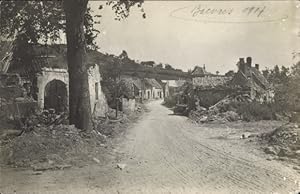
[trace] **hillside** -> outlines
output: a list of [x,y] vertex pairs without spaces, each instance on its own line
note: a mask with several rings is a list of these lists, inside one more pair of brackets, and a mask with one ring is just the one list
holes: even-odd
[[[103,69],[114,66],[116,63],[120,65],[121,70],[121,74],[125,75],[129,75],[139,77],[145,77],[161,79],[166,80],[183,79],[187,79],[190,77],[187,73],[177,69],[174,69],[169,65],[166,67],[150,65],[146,62],[137,63],[137,62],[129,58],[126,53],[121,59],[121,55],[117,56],[108,54],[104,54],[98,51],[88,50],[87,53],[87,62],[90,64],[98,64],[102,70]],[[67,69],[66,50],[66,45],[31,45],[27,47],[33,50],[25,52],[32,56],[25,58],[31,61],[22,60],[22,64],[11,64],[9,71],[12,72],[16,72],[22,74],[30,74],[33,72],[39,71],[42,67],[59,68]],[[4,56],[8,49],[8,42],[0,42],[0,56]]]

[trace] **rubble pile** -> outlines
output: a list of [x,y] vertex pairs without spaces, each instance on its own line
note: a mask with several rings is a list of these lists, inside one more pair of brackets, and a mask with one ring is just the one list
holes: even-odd
[[75,165],[82,160],[90,158],[89,154],[94,153],[98,145],[104,142],[106,137],[97,131],[93,131],[90,133],[83,133],[72,125],[64,125],[55,125],[47,127],[43,126],[37,127],[30,131],[11,139],[10,142],[1,145],[1,156],[6,156],[2,158],[4,163],[17,167],[35,167],[42,164],[57,165]]
[[86,132],[76,128],[74,125],[63,124],[67,121],[67,115],[64,113],[58,114],[51,110],[45,111],[31,115],[25,122],[26,126],[25,130],[6,130],[1,134],[0,132],[0,164],[6,164],[15,167],[30,167],[38,171],[58,169],[62,169],[72,166],[80,166],[85,165],[91,162],[95,162],[99,163],[105,161],[105,157],[104,154],[110,152],[107,149],[107,144],[110,140],[108,138],[126,131],[126,127],[138,118],[144,110],[143,106],[138,105],[132,114],[125,114],[120,111],[118,114],[118,119],[112,119],[115,115],[115,111],[111,110],[111,114],[104,118],[96,118],[93,120],[94,130]]
[[36,127],[44,126],[45,127],[53,125],[66,124],[68,123],[68,112],[56,113],[54,109],[50,109],[48,110],[44,110],[40,112],[36,112],[35,114],[32,114],[25,120],[24,125],[25,130],[29,131]]
[[132,121],[133,121],[139,117],[140,115],[144,113],[145,109],[146,108],[142,105],[137,103],[135,109],[135,111],[130,114],[125,114],[124,112],[120,111],[118,113],[118,118],[115,118],[115,114],[116,114],[114,109],[109,109],[108,116],[105,118],[97,118],[94,122],[95,128],[100,132],[106,136],[109,137],[113,137],[123,131],[124,127]]
[[278,128],[271,133],[267,134],[265,134],[263,139],[267,140],[269,146],[265,148],[265,152],[274,156],[279,157],[285,157],[293,159],[299,164],[300,164],[300,128],[298,124],[293,123],[289,123]]
[[198,123],[215,122],[222,123],[227,122],[231,122],[236,121],[241,119],[240,115],[237,112],[237,107],[233,106],[238,102],[251,102],[251,99],[249,95],[241,94],[243,95],[229,96],[228,96],[224,98],[214,105],[210,107],[207,109],[203,107],[199,106],[197,106],[195,111],[191,111],[189,116],[190,118]]

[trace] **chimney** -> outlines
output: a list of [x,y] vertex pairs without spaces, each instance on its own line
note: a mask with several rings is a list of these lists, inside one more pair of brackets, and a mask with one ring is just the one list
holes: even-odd
[[244,74],[245,70],[245,63],[244,58],[239,58],[239,70],[243,72]]
[[239,60],[240,64],[244,64],[245,63],[244,58],[239,58]]
[[259,64],[255,64],[255,68],[259,71]]
[[252,58],[251,57],[247,57],[246,59],[246,63],[248,67],[251,67],[252,63]]
[[205,64],[203,64],[203,70],[205,70]]

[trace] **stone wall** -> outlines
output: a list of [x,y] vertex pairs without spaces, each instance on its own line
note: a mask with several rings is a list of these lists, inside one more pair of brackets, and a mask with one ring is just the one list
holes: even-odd
[[22,87],[23,82],[19,75],[17,74],[0,74],[0,114],[2,118],[8,118],[12,119],[17,118],[24,118],[31,114],[33,112],[34,112],[37,107],[37,102],[31,99],[29,99],[25,98],[26,89]]
[[199,101],[199,105],[205,107],[205,108],[209,108],[211,106],[215,104],[221,100],[228,95],[232,94],[234,92],[230,90],[222,90],[212,89],[208,89],[206,90],[196,90],[195,92],[195,96],[198,101]]
[[211,87],[215,87],[220,85],[224,85],[225,84],[232,79],[232,77],[222,76],[204,76],[202,77],[197,77],[193,78],[193,84],[194,86]]

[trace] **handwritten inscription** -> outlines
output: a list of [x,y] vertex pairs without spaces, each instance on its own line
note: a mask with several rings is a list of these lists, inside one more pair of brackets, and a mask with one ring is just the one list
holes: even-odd
[[255,6],[248,7],[241,9],[237,10],[233,8],[212,8],[208,7],[208,8],[201,5],[199,5],[192,9],[191,13],[193,17],[196,17],[200,15],[233,15],[235,11],[236,12],[240,12],[246,16],[252,16],[261,17],[264,12],[265,12],[266,8],[266,6],[257,7]]
[[221,6],[217,4],[213,5],[199,4],[195,6],[185,7],[174,10],[171,14],[171,16],[179,19],[199,21],[210,22],[224,22],[235,23],[268,22],[272,22],[282,20],[288,17],[286,13],[272,10],[272,7],[268,7],[267,5],[243,5],[235,4],[227,6]]

